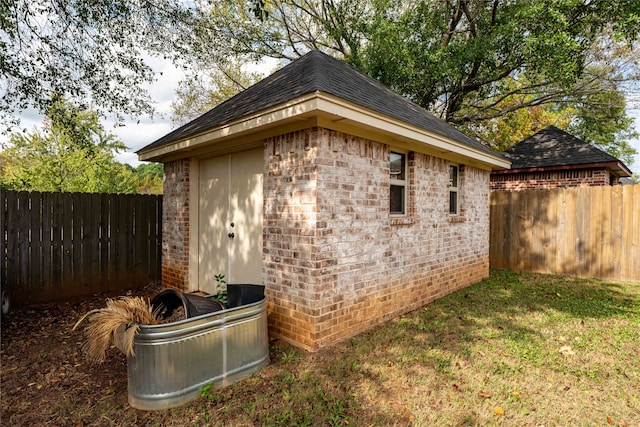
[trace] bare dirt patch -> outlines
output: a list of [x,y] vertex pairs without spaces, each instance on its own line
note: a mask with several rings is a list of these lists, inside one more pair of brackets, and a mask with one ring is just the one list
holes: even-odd
[[142,289],[116,294],[101,294],[70,301],[37,305],[13,310],[2,322],[1,338],[2,388],[2,425],[24,425],[35,426],[44,425],[75,426],[109,424],[111,420],[102,417],[116,409],[127,407],[127,376],[126,359],[123,354],[113,348],[108,354],[105,363],[98,365],[87,363],[82,349],[85,339],[83,328],[72,329],[79,318],[92,309],[104,307],[106,298],[122,295],[137,295],[150,297],[160,289],[156,286],[149,286]]

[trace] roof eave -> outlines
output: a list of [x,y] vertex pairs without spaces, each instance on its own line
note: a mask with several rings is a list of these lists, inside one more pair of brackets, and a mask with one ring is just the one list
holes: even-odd
[[174,157],[182,152],[186,157],[191,152],[204,145],[208,145],[212,143],[235,138],[272,127],[276,127],[287,121],[298,120],[303,120],[317,109],[313,101],[315,97],[312,93],[290,101],[221,125],[187,137],[168,142],[156,147],[146,147],[137,152],[140,161],[162,161],[166,156]]
[[334,96],[322,93],[319,97],[319,110],[338,116],[339,118],[324,126],[338,130],[353,131],[358,127],[374,131],[377,135],[376,139],[386,143],[407,144],[410,149],[432,153],[441,157],[461,160],[466,159],[477,166],[487,169],[495,169],[510,168],[511,162],[498,154],[494,155],[450,138],[428,130],[365,108]]
[[406,143],[419,149],[424,147],[425,151],[434,152],[443,157],[465,158],[486,169],[510,168],[510,161],[498,155],[493,155],[452,139],[365,108],[324,92],[317,91],[299,97],[284,103],[203,132],[156,147],[144,148],[137,153],[140,161],[161,161],[169,157],[173,158],[180,153],[185,157],[202,146],[269,130],[291,122],[307,120],[313,116],[321,117],[321,126],[338,130],[362,132],[367,136],[373,137],[386,143]]
[[619,177],[632,176],[632,173],[622,162],[619,161],[615,162],[607,162],[589,163],[569,165],[548,166],[524,168],[516,168],[508,170],[494,170],[492,174],[510,174],[521,173],[540,172],[553,171],[566,170],[583,169],[604,168],[613,172]]

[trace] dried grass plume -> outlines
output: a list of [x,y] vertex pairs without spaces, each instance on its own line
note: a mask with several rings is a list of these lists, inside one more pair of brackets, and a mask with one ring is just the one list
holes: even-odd
[[117,299],[107,299],[105,308],[92,310],[81,317],[75,325],[74,330],[87,316],[89,322],[85,328],[87,340],[83,347],[88,360],[93,363],[102,363],[105,359],[107,351],[113,344],[127,356],[135,356],[133,347],[135,337],[141,324],[157,325],[158,321],[152,310],[150,303],[142,297],[122,297]]

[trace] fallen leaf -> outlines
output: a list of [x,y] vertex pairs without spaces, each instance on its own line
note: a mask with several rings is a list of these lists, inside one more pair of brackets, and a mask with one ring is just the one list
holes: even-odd
[[607,417],[607,423],[609,424],[613,424],[613,423],[612,419],[608,416]]
[[493,395],[489,392],[481,391],[478,393],[479,397],[485,398],[489,398]]
[[574,355],[575,353],[571,348],[570,346],[564,346],[560,348],[559,352],[565,356]]
[[493,410],[494,413],[499,416],[503,416],[505,412],[503,408],[501,407],[494,407]]

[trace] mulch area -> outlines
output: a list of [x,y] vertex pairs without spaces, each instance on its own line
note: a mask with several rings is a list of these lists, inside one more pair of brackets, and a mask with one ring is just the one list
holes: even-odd
[[91,364],[86,360],[83,350],[85,339],[83,326],[73,330],[75,323],[88,311],[105,306],[106,299],[121,296],[141,296],[151,298],[160,290],[160,286],[155,284],[139,289],[117,293],[92,295],[80,299],[36,305],[12,310],[1,323],[0,372],[1,376],[0,391],[1,405],[0,424],[7,426],[34,426],[51,425],[58,426],[121,425],[125,423],[144,424],[144,414],[130,408],[127,399],[127,366],[125,356],[114,348],[109,351],[105,362],[99,365]]

